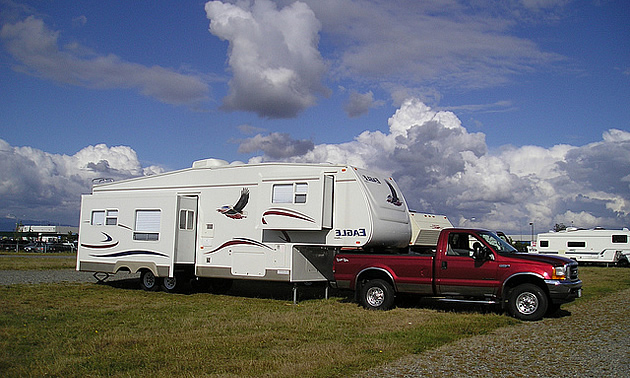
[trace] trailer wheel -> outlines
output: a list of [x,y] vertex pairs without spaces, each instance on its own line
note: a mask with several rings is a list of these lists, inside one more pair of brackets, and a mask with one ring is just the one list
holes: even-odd
[[142,289],[146,291],[154,291],[158,290],[159,286],[157,277],[155,276],[151,270],[147,269],[143,269],[140,278],[140,284]]
[[178,279],[175,275],[174,277],[164,277],[162,281],[162,286],[165,291],[171,293],[175,292],[179,287],[178,284]]
[[521,284],[513,289],[508,300],[508,309],[511,315],[517,319],[531,321],[540,320],[546,314],[548,307],[548,298],[542,289],[536,285],[532,284]]
[[394,305],[394,291],[392,286],[384,280],[378,279],[374,279],[368,281],[361,286],[359,300],[360,304],[365,308],[371,310],[389,310]]

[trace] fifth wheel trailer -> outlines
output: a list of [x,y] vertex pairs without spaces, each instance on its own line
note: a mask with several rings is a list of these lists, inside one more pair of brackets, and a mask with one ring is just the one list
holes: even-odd
[[120,271],[141,272],[141,284],[145,290],[157,289],[161,285],[168,291],[175,290],[183,280],[208,278],[218,282],[228,282],[232,279],[247,279],[292,282],[326,282],[333,279],[332,262],[335,254],[342,248],[400,248],[408,246],[411,238],[411,227],[406,203],[395,181],[376,173],[346,165],[270,163],[217,166],[212,159],[196,161],[191,168],[151,176],[94,185],[91,194],[82,195],[77,270],[107,275]]

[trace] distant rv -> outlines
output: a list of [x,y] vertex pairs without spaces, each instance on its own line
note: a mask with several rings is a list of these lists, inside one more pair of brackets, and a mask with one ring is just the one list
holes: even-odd
[[585,229],[569,228],[563,231],[543,233],[537,235],[537,243],[531,252],[543,254],[556,254],[570,258],[583,263],[615,264],[623,266],[628,266],[630,257],[630,231],[627,227],[620,230],[614,230],[598,228],[592,229]]

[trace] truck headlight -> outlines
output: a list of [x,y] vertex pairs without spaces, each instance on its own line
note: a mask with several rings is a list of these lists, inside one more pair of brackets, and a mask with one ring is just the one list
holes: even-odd
[[566,266],[558,266],[552,268],[552,279],[561,280],[567,279],[566,278],[566,273],[567,271]]

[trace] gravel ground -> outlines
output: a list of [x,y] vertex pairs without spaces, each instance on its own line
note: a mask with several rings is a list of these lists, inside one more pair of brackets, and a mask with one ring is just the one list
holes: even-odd
[[388,365],[370,370],[359,375],[361,377],[489,377],[626,377],[630,377],[630,290],[625,290],[596,301],[582,304],[578,303],[560,312],[561,316],[556,318],[547,318],[537,322],[525,322],[516,326],[498,329],[490,334],[464,339],[417,355],[407,356]]
[[[574,377],[630,377],[630,290],[625,290],[598,300],[583,304],[578,300],[576,304],[561,311],[558,318],[546,318],[537,322],[524,322],[516,326],[501,328],[489,334],[463,339],[417,355],[408,356],[389,364],[361,373],[357,377],[489,377],[553,377],[557,376]],[[97,282],[92,274],[73,270],[13,271],[2,270],[0,274],[0,286],[24,283],[83,282]],[[137,278],[138,274],[119,273],[109,277],[107,282]]]

